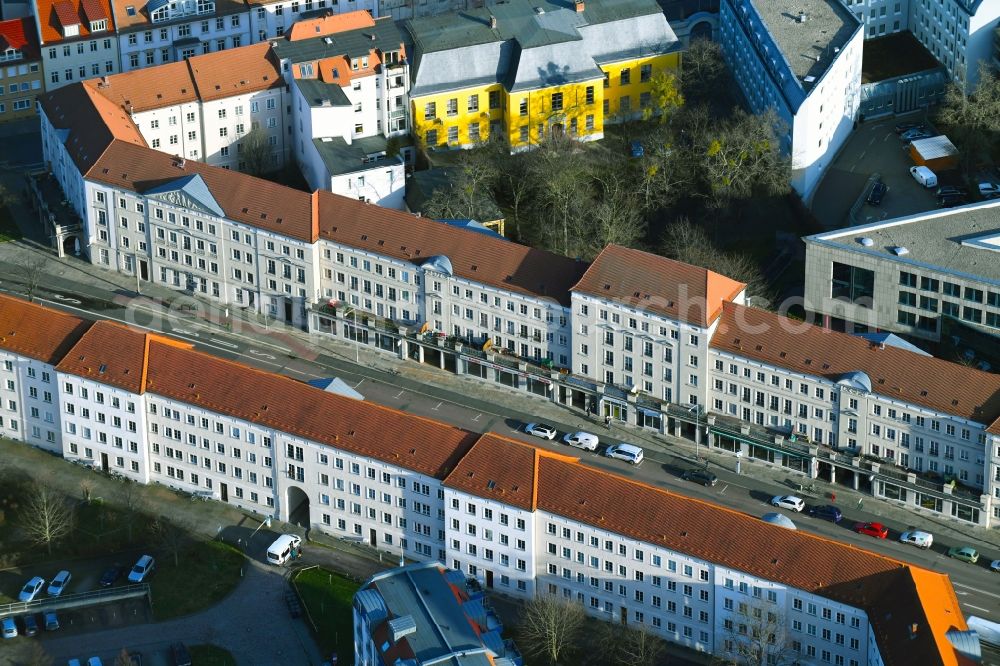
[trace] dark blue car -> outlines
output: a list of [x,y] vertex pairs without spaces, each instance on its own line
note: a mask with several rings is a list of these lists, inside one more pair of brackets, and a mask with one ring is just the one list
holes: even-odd
[[842,512],[837,507],[830,505],[823,505],[811,507],[808,510],[809,515],[831,521],[838,524],[843,518]]
[[644,157],[644,148],[642,144],[639,140],[634,140],[630,142],[630,154],[632,158],[636,159]]

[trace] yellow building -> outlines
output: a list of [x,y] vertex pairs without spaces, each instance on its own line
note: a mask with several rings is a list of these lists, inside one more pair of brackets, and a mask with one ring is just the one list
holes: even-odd
[[477,9],[412,20],[405,24],[414,41],[413,80],[410,92],[414,135],[431,150],[468,147],[501,133],[515,151],[528,148],[550,136],[564,134],[583,140],[602,139],[605,124],[640,117],[651,101],[652,80],[656,73],[679,68],[679,43],[655,0],[588,0],[572,4],[551,1],[503,0]]

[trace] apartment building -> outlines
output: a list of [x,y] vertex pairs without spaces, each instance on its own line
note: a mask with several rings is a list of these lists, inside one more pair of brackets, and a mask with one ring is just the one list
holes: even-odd
[[248,0],[250,28],[253,42],[261,42],[283,37],[297,21],[354,12],[363,11],[374,17],[386,15],[378,11],[378,3],[374,0]]
[[1000,202],[986,201],[954,209],[934,211],[806,237],[806,309],[821,315],[835,328],[859,327],[865,330],[887,330],[934,341],[965,327],[993,336],[1000,334],[1000,274],[996,263],[997,240],[1000,229]]
[[35,97],[43,90],[43,74],[35,24],[33,17],[26,17],[0,21],[0,123],[27,118],[36,117]]
[[[311,527],[419,561],[440,560],[487,588],[525,597],[551,593],[582,604],[594,617],[643,627],[665,639],[708,653],[730,656],[756,613],[773,613],[788,629],[776,649],[800,654],[803,660],[850,665],[897,662],[918,650],[925,664],[959,664],[945,632],[967,629],[948,577],[823,538],[773,526],[741,513],[668,492],[580,464],[579,460],[491,434],[480,435],[347,397],[192,350],[189,345],[110,322],[89,323],[4,296],[0,304],[14,327],[0,342],[15,366],[26,362],[23,352],[38,354],[33,332],[48,331],[45,344],[58,345],[53,382],[65,420],[57,439],[64,457],[122,473],[141,482],[157,482],[287,520],[296,509]],[[11,340],[26,340],[29,348],[16,349]],[[60,320],[70,335],[58,337]]]
[[993,48],[994,32],[1000,22],[1000,6],[995,2],[980,0],[840,0],[865,24],[865,38],[872,38],[901,31],[909,31],[945,66],[953,82],[971,92],[978,81],[979,64],[990,64]]
[[498,616],[489,606],[482,588],[471,585],[462,571],[450,570],[432,561],[404,566],[374,575],[355,593],[353,605],[354,663],[358,666],[383,666],[387,664],[406,663],[415,666],[450,663],[466,666],[521,666],[524,662],[513,643],[502,638],[502,625]]
[[34,0],[34,16],[37,17],[38,42],[42,55],[42,64],[45,77],[44,87],[46,91],[52,91],[74,82],[115,73],[122,70],[110,0]]
[[[706,351],[725,301],[745,302],[745,285],[705,269],[617,246],[607,246],[572,288],[573,334],[573,373],[596,378],[607,384],[658,397],[665,402],[704,406],[706,400],[705,363]],[[621,420],[632,420],[622,411],[631,408],[626,398],[606,396],[603,405],[605,415]]]
[[836,0],[722,0],[719,41],[728,64],[752,111],[758,113],[772,108],[785,125],[783,147],[791,159],[792,186],[807,203],[832,159],[852,131],[860,104],[863,32],[860,22]]
[[404,157],[410,149],[405,148],[390,156],[389,138],[398,137],[397,143],[405,143],[408,132],[407,101],[410,74],[404,35],[398,24],[388,19],[375,20],[365,10],[299,21],[274,45],[291,91],[290,96],[295,118],[292,124],[292,138],[297,162],[311,188],[327,190],[399,210],[404,208],[405,182]]
[[[811,477],[821,473],[883,498],[986,526],[1000,519],[1000,461],[993,454],[998,406],[992,396],[1000,391],[995,375],[945,363],[938,375],[953,377],[954,386],[980,385],[978,402],[952,395],[937,385],[912,386],[906,398],[878,388],[906,386],[907,368],[924,366],[926,357],[912,352],[860,353],[870,343],[839,333],[829,341],[808,329],[783,340],[779,354],[804,356],[793,365],[776,362],[781,371],[757,370],[712,355],[729,307],[743,307],[743,285],[707,271],[625,248],[608,247],[592,265],[328,192],[305,193],[231,171],[150,150],[129,116],[92,86],[78,85],[48,96],[43,105],[43,149],[68,199],[86,222],[80,245],[90,262],[238,307],[249,308],[306,329],[528,392],[660,432],[690,433],[714,447],[774,462]],[[824,348],[843,344],[851,364],[812,361],[797,345],[813,338]],[[767,379],[768,390],[724,378],[715,361]],[[840,380],[867,396],[856,405],[825,404]],[[873,456],[881,462],[859,467],[837,449]],[[738,330],[752,309],[744,308],[726,330]],[[732,333],[733,355],[752,359]],[[848,412],[857,408],[873,415],[868,421]]]
[[261,170],[272,171],[286,164],[289,149],[286,128],[290,120],[287,110],[287,97],[278,61],[268,43],[209,54],[186,57],[180,62],[88,81],[82,84],[105,98],[126,113],[149,147],[171,155],[200,161],[227,169],[248,170],[247,157],[243,151],[247,135],[255,128],[262,130],[266,146],[257,158]]
[[604,124],[637,118],[653,110],[652,83],[654,75],[679,68],[679,43],[657,4],[650,0],[629,0],[624,4],[595,0],[570,6],[561,3],[512,0],[458,13],[410,20],[405,25],[414,43],[413,80],[409,94],[414,137],[430,150],[470,147],[500,134],[514,150],[524,150],[555,134],[584,140],[602,139]]
[[162,64],[177,62],[199,55],[223,51],[251,44],[250,12],[245,3],[234,0],[184,0],[179,2],[164,0],[150,0],[143,5],[138,5],[135,0],[113,0],[112,9],[120,53],[121,71],[125,72]]

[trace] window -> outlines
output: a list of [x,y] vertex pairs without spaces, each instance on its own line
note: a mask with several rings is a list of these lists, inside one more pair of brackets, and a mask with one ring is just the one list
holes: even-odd
[[479,95],[475,94],[468,97],[468,101],[467,108],[468,112],[479,112]]
[[652,65],[646,64],[640,66],[640,82],[645,83],[650,81],[652,76]]
[[871,307],[874,293],[874,272],[872,271],[833,261],[831,296],[836,299],[845,300],[866,307]]
[[563,92],[557,92],[551,94],[551,111],[561,111],[563,108]]
[[620,85],[625,86],[631,83],[631,68],[626,68],[621,71],[620,78]]
[[453,116],[457,115],[458,111],[458,102],[457,98],[450,98],[447,103],[447,116]]
[[[430,120],[436,118],[436,102],[429,102],[425,104],[424,117],[425,120]],[[432,143],[429,140],[428,143]]]
[[528,115],[528,101],[526,97],[520,101],[519,106],[519,115],[524,117]]

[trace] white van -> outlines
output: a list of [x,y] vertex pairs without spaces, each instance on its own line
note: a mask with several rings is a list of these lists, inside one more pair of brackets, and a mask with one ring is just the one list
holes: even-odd
[[589,451],[596,451],[599,444],[599,439],[596,435],[582,431],[565,435],[563,440],[566,444]]
[[282,565],[293,558],[293,550],[297,553],[301,548],[301,538],[293,534],[285,534],[278,537],[267,550],[267,560],[269,564]]
[[935,188],[938,184],[938,180],[936,175],[932,170],[925,166],[914,166],[909,169],[910,173],[915,180],[926,188]]
[[922,531],[908,531],[902,533],[899,539],[900,542],[910,544],[923,549],[927,549],[931,547],[933,543],[933,537],[930,533]]

